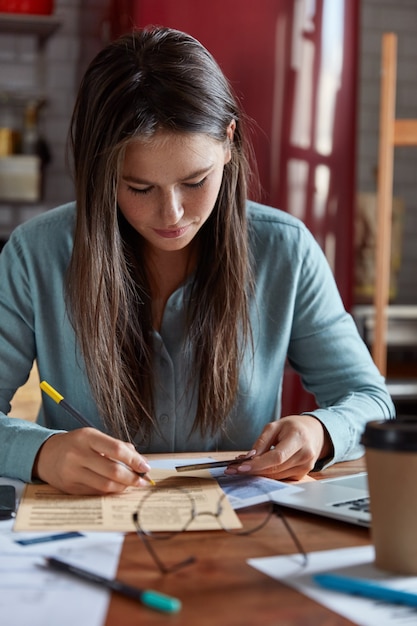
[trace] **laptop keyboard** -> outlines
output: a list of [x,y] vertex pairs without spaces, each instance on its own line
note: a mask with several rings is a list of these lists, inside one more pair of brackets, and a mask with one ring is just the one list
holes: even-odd
[[358,512],[363,512],[370,513],[370,499],[368,495],[367,497],[363,497],[355,499],[337,503],[333,503],[332,506],[338,508],[346,508],[353,511]]

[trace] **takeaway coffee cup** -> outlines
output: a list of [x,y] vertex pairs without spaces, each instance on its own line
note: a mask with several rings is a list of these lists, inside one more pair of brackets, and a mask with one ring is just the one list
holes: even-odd
[[405,575],[417,575],[417,419],[413,420],[393,420],[368,422],[362,437],[362,443],[365,447],[365,455],[368,477],[372,521],[371,528],[372,541],[375,548],[375,565],[381,569]]

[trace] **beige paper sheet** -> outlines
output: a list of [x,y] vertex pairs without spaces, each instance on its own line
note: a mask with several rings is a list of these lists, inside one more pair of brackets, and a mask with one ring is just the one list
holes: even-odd
[[[152,506],[146,505],[147,516],[146,529],[152,531],[180,530],[190,517],[188,506],[182,508],[178,506],[178,490],[185,489],[194,501],[198,515],[187,530],[218,530],[222,527],[214,515],[202,515],[201,512],[214,512],[223,493],[216,480],[212,478],[208,471],[195,472],[192,476],[180,477],[175,471],[154,469],[150,473],[150,477],[156,482],[156,487],[129,488],[122,494],[102,496],[77,496],[67,495],[46,484],[30,484],[26,486],[18,509],[14,527],[14,531],[107,531],[130,532],[136,530],[131,517],[138,508],[142,499],[146,497],[150,490],[160,490],[157,501],[152,494]],[[224,527],[232,529],[242,527],[227,498],[223,498],[222,503],[221,521]],[[176,512],[175,519],[165,514],[171,503]]]

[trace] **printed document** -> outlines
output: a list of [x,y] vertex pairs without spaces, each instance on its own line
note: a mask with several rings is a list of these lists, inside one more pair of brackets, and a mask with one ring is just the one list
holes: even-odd
[[[46,484],[30,484],[25,487],[14,525],[14,531],[49,531],[53,530],[66,531],[109,531],[128,532],[136,530],[131,516],[141,506],[141,502],[152,490],[161,496],[152,494],[152,507],[148,507],[147,512],[153,515],[151,519],[147,516],[147,531],[170,531],[181,530],[189,520],[190,508],[178,509],[175,519],[170,518],[169,528],[166,524],[166,518],[163,514],[171,501],[175,503],[178,499],[179,490],[184,490],[196,504],[196,511],[216,511],[223,492],[214,478],[206,471],[201,470],[190,476],[180,476],[171,470],[152,469],[149,475],[157,485],[153,486],[127,489],[124,493],[102,496],[81,496],[67,495]],[[223,527],[238,528],[242,525],[228,500],[224,498],[222,502],[221,525],[214,515],[197,515],[193,523],[188,526],[186,530],[217,530]]]
[[[110,592],[101,587],[43,567],[44,557],[54,556],[99,574],[112,578],[116,575],[124,535],[120,533],[86,533],[74,532],[44,533],[12,532],[13,520],[0,521],[0,624],[6,626],[72,626],[77,625],[100,626],[104,624],[110,599]],[[18,482],[0,478],[0,484],[14,484],[19,497],[23,484]]]

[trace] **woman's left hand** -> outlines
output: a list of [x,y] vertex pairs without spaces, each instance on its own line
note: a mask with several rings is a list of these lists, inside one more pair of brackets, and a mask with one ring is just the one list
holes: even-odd
[[281,480],[286,479],[296,480],[300,479],[313,469],[318,459],[331,457],[333,453],[333,447],[328,432],[318,419],[310,415],[291,415],[267,424],[253,446],[252,455],[256,450],[256,455],[246,461],[242,459],[242,465],[234,465],[226,469],[225,474],[255,474]]

